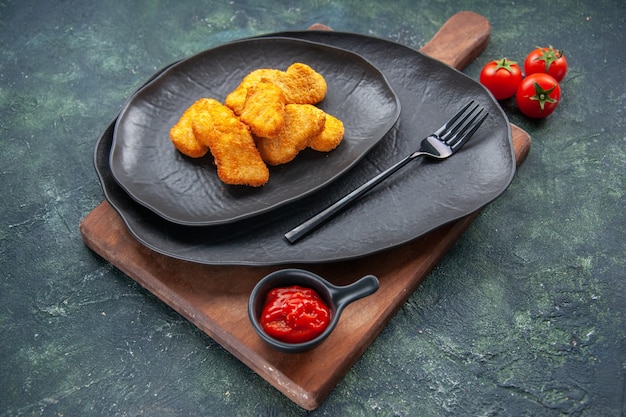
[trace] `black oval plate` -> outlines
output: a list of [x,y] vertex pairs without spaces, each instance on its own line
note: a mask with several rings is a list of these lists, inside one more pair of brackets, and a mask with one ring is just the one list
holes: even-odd
[[[158,252],[176,258],[205,264],[240,265],[272,265],[329,262],[358,258],[409,242],[438,227],[474,212],[498,197],[509,185],[515,173],[515,159],[509,122],[498,104],[480,84],[461,73],[408,47],[388,41],[357,34],[303,31],[280,34],[334,45],[357,52],[365,57],[383,72],[398,95],[403,109],[397,124],[354,168],[327,187],[300,200],[254,218],[226,225],[203,227],[180,226],[166,221],[130,198],[112,178],[109,161],[113,130],[112,125],[104,132],[95,149],[95,164],[107,199],[118,212],[131,232],[141,243]],[[286,232],[415,149],[422,138],[438,127],[469,99],[475,99],[489,111],[490,116],[469,143],[457,154],[443,162],[419,161],[408,166],[313,233],[292,245],[282,236]]]
[[[132,198],[169,221],[186,225],[204,226],[228,223],[261,214],[303,197],[327,185],[351,168],[385,135],[397,120],[400,112],[400,103],[382,73],[362,57],[348,51],[317,43],[285,38],[263,38],[233,42],[208,50],[176,63],[131,97],[119,115],[115,128],[110,163],[113,176]],[[325,77],[328,87],[327,95],[318,107],[339,118],[344,123],[345,135],[339,147],[328,154],[305,149],[292,163],[270,168],[270,181],[263,187],[229,186],[219,180],[211,155],[198,159],[188,158],[176,151],[169,139],[169,131],[185,110],[200,97],[210,97],[222,102],[247,74],[257,68],[274,68],[284,70],[296,61],[310,66]]]

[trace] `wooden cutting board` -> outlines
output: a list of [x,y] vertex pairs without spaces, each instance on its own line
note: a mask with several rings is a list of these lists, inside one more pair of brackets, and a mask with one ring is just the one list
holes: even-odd
[[[88,214],[80,224],[80,231],[87,246],[147,289],[203,331],[298,405],[309,410],[317,408],[380,332],[407,299],[478,214],[474,214],[440,228],[410,243],[362,259],[330,264],[294,265],[318,273],[338,285],[346,285],[367,274],[374,274],[380,279],[380,289],[374,294],[346,307],[335,332],[323,343],[313,350],[299,354],[285,354],[272,350],[254,333],[247,316],[248,296],[257,281],[270,272],[285,267],[209,266],[173,259],[150,250],[134,239],[114,209],[105,201]],[[486,47],[491,29],[487,19],[472,12],[460,12],[449,19],[421,51],[460,70],[474,60]],[[530,150],[530,135],[512,125],[513,140],[518,166]],[[321,25],[313,25],[315,29],[329,29]]]

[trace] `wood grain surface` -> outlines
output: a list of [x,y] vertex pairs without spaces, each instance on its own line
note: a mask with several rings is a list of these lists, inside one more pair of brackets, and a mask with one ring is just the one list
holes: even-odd
[[[337,285],[346,285],[367,274],[374,274],[380,279],[380,288],[375,294],[351,304],[346,308],[336,329],[326,341],[311,351],[298,354],[286,354],[272,350],[254,333],[247,316],[248,296],[258,279],[280,267],[218,266],[203,265],[174,259],[157,253],[145,247],[133,238],[114,209],[105,201],[88,214],[80,224],[80,231],[87,246],[147,289],[211,337],[299,406],[309,410],[317,408],[423,280],[478,214],[473,214],[442,227],[408,244],[361,259],[336,263],[295,266],[318,273]],[[491,29],[487,19],[472,12],[460,12],[449,19],[421,51],[455,68],[462,69],[479,55],[487,45]],[[523,161],[530,149],[530,136],[520,128],[511,126],[517,165]],[[331,29],[323,25],[314,25],[315,29]]]

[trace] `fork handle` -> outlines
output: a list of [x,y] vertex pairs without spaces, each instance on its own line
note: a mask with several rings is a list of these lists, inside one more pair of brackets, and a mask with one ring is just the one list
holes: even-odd
[[285,234],[284,236],[290,243],[294,243],[338,213],[350,204],[358,199],[415,158],[423,154],[419,152],[414,152],[371,179],[348,194],[325,209]]

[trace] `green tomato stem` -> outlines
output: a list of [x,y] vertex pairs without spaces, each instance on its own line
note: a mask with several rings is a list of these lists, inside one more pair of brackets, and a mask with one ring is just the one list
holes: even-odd
[[535,95],[528,98],[539,102],[540,108],[542,112],[544,109],[545,103],[556,103],[556,100],[548,95],[555,90],[556,84],[551,88],[547,90],[542,88],[542,86],[536,82],[534,82]]

